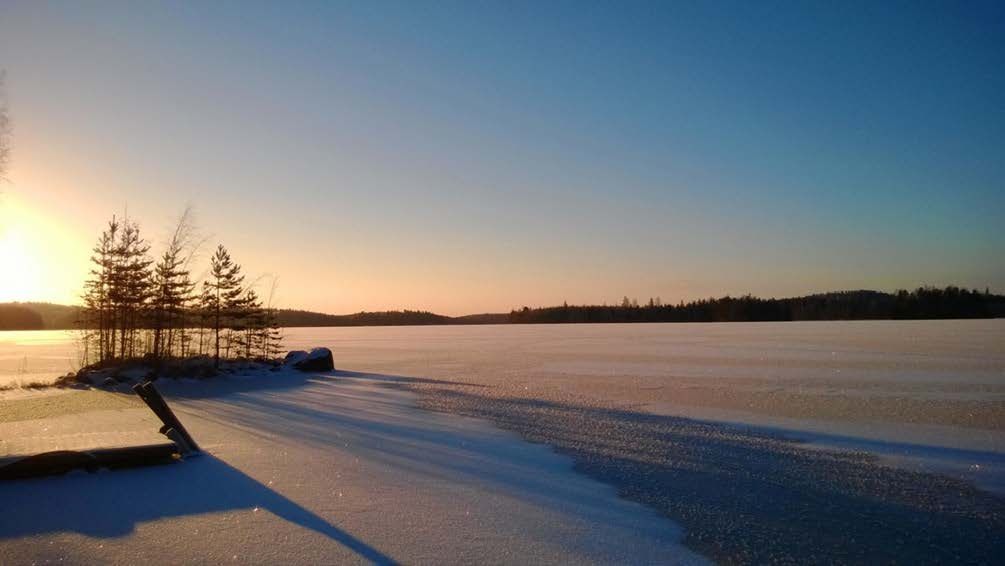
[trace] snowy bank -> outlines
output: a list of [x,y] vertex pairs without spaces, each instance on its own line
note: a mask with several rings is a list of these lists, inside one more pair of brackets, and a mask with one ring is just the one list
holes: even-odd
[[[335,563],[400,562],[420,564],[467,563],[695,563],[703,560],[678,544],[682,532],[670,521],[641,506],[619,499],[612,488],[573,473],[571,461],[540,445],[529,444],[482,421],[418,410],[410,393],[386,386],[390,381],[379,376],[309,373],[286,369],[207,380],[162,380],[157,384],[208,455],[170,466],[1,483],[0,553],[10,565],[62,560],[77,563],[127,563],[148,562]],[[47,418],[33,423],[20,422],[21,431],[46,428]],[[91,418],[84,412],[76,426],[85,431]]]

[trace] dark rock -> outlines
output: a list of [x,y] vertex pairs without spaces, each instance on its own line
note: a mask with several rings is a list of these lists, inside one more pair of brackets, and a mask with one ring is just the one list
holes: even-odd
[[308,356],[308,352],[304,351],[291,351],[287,353],[284,359],[284,365],[294,365],[299,362],[305,360]]
[[[319,347],[311,350],[305,357],[292,362],[293,367],[302,371],[329,371],[334,370],[334,363],[332,353],[330,349],[323,347]],[[288,353],[287,358],[289,364],[290,356]]]

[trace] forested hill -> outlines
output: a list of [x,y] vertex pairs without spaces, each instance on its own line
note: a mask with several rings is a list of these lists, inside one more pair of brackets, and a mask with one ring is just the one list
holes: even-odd
[[0,303],[0,330],[31,330],[54,329],[66,329],[73,328],[79,316],[79,307],[46,303],[30,302]]
[[449,324],[450,318],[445,316],[423,311],[409,311],[363,312],[345,315],[334,315],[302,310],[281,309],[276,312],[280,326],[289,327],[361,326],[418,325],[436,325]]
[[[864,290],[826,293],[793,298],[763,299],[749,296],[713,298],[666,306],[655,299],[641,305],[626,298],[619,306],[562,306],[515,310],[509,313],[491,313],[451,317],[424,311],[403,310],[336,315],[289,309],[277,311],[278,323],[286,327],[444,325],[489,324],[650,322],[695,322],[910,319],[986,318],[1005,317],[1005,296],[953,287],[943,289],[927,288],[889,293]],[[79,307],[41,303],[1,303],[0,308],[0,330],[71,329],[79,317]]]
[[827,320],[916,319],[988,318],[1005,317],[1005,296],[950,286],[946,288],[920,288],[910,292],[904,290],[893,294],[867,290],[837,292],[782,299],[763,299],[750,296],[714,298],[667,306],[651,299],[643,305],[625,298],[620,306],[564,306],[531,309],[526,307],[510,312],[509,323],[597,323],[620,322],[717,322]]
[[366,312],[344,315],[333,315],[301,310],[282,309],[276,312],[280,324],[285,327],[363,326],[443,325],[458,324],[506,324],[510,316],[504,313],[496,314],[482,314],[453,317],[446,316],[424,311],[412,311],[408,310],[396,311]]

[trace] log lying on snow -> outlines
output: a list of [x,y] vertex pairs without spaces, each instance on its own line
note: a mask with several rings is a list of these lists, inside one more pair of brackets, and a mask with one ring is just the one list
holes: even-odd
[[30,455],[0,459],[0,480],[11,480],[50,475],[60,475],[79,468],[93,473],[100,469],[113,469],[154,465],[175,462],[182,458],[199,454],[198,446],[150,381],[136,386],[134,390],[164,423],[159,432],[170,438],[169,442],[110,448],[97,448],[82,450],[58,450]]
[[84,451],[60,450],[12,459],[6,462],[0,460],[0,480],[10,480],[52,475],[61,475],[77,469],[95,472],[101,469],[114,469],[155,465],[175,462],[179,457],[178,447],[172,442],[119,448],[84,450]]
[[284,365],[288,365],[302,371],[330,371],[334,370],[334,365],[333,356],[331,350],[325,347],[313,348],[310,352],[302,351],[292,351],[287,354],[284,360]]

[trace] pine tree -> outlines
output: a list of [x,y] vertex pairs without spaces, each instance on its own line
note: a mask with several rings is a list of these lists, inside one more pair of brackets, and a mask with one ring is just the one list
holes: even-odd
[[93,249],[91,278],[84,284],[85,322],[97,326],[96,340],[97,362],[136,355],[138,343],[137,336],[141,328],[145,327],[145,316],[150,297],[151,261],[148,257],[149,246],[140,235],[138,225],[127,220],[119,221],[114,216]]
[[172,356],[176,328],[181,335],[180,340],[184,345],[185,316],[194,288],[187,265],[194,247],[191,243],[192,226],[191,221],[191,209],[187,208],[180,217],[166,249],[154,268],[152,305],[153,353],[156,357]]
[[242,292],[241,286],[244,278],[240,273],[240,266],[234,263],[223,245],[219,245],[211,259],[210,272],[208,279],[204,282],[201,300],[203,309],[209,314],[214,334],[214,359],[215,367],[219,368],[220,352],[220,334],[228,319],[240,304]]
[[[114,216],[101,236],[93,249],[91,260],[94,265],[90,273],[91,278],[85,282],[85,290],[83,295],[84,309],[82,324],[86,329],[93,329],[84,336],[93,340],[85,340],[85,364],[93,361],[101,362],[114,357],[114,337],[110,304],[109,291],[114,259],[113,255],[118,235],[120,224]],[[92,360],[91,353],[92,346],[96,357]],[[90,345],[96,339],[96,344]]]
[[154,293],[152,301],[153,353],[156,357],[162,357],[170,353],[169,349],[166,345],[167,340],[166,335],[170,333],[172,315],[180,311],[183,306],[183,289],[179,288],[181,273],[181,260],[175,248],[169,246],[154,267]]
[[275,297],[278,286],[278,278],[273,277],[266,305],[262,310],[262,318],[263,324],[261,330],[261,338],[260,345],[262,358],[268,360],[276,358],[280,354],[282,343],[282,332],[274,306]]
[[248,359],[252,358],[252,351],[259,349],[258,345],[261,335],[261,330],[265,324],[261,302],[253,289],[249,289],[242,299],[235,318],[237,322],[233,327],[237,338],[235,342],[243,351],[243,356]]
[[80,320],[85,363],[104,362],[149,354],[162,358],[178,355],[185,357],[195,345],[195,336],[187,330],[193,321],[199,327],[198,350],[200,354],[212,348],[216,368],[221,359],[234,355],[248,358],[276,356],[282,336],[272,305],[275,283],[266,309],[254,290],[244,288],[244,277],[238,264],[234,263],[226,249],[220,244],[211,258],[209,275],[202,283],[201,292],[197,298],[188,266],[196,246],[192,245],[189,213],[187,209],[166,248],[155,263],[149,256],[150,245],[144,240],[136,223],[113,216],[93,248],[92,267],[82,295],[84,306]]
[[169,327],[173,331],[169,334],[168,349],[169,353],[173,351],[175,338],[176,335],[180,357],[187,357],[189,343],[193,340],[187,331],[189,327],[190,312],[194,301],[195,284],[192,282],[189,271],[185,267],[177,281],[178,287],[178,307]]
[[197,314],[199,322],[198,329],[199,334],[198,351],[200,355],[207,354],[206,331],[212,327],[213,311],[213,303],[212,299],[214,295],[209,288],[206,281],[203,281],[197,298],[198,304]]
[[141,236],[137,224],[126,219],[123,224],[119,239],[115,249],[115,260],[110,294],[113,304],[117,306],[119,322],[120,357],[132,357],[136,355],[136,333],[143,325],[143,318],[151,296],[151,263],[148,254],[150,246]]
[[277,317],[275,309],[270,308],[265,310],[266,325],[263,329],[262,348],[262,357],[267,360],[271,360],[276,358],[282,353],[282,347],[283,333]]

